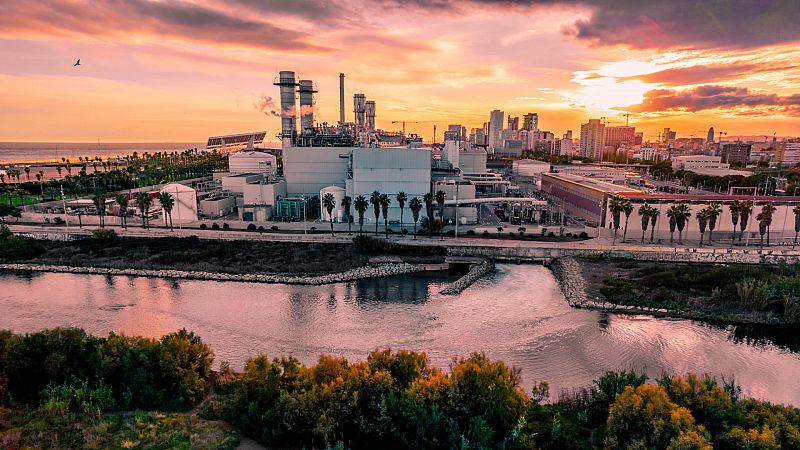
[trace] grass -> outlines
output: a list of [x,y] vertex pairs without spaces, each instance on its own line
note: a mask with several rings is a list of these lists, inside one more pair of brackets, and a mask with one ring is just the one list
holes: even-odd
[[[42,196],[38,195],[23,195],[24,201],[24,206],[41,203],[43,201]],[[12,206],[16,206],[18,207],[23,206],[19,196],[15,194],[12,194]],[[0,204],[8,205],[9,203],[8,195],[2,195],[0,198]]]
[[0,448],[76,448],[99,449],[115,448],[136,449],[234,449],[239,441],[237,434],[219,422],[206,420],[186,414],[165,414],[154,412],[142,412],[110,414],[99,417],[76,413],[63,416],[48,415],[39,410],[10,410],[0,408]]
[[180,270],[234,273],[262,273],[321,274],[338,272],[366,265],[369,258],[357,251],[353,244],[337,244],[278,242],[201,240],[197,238],[128,238],[124,237],[108,241],[86,239],[70,242],[40,241],[45,248],[45,253],[29,262],[59,265],[166,270]]

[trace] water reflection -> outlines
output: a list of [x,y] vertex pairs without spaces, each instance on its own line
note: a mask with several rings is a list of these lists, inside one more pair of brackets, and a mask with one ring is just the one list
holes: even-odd
[[735,326],[605,313],[569,308],[549,271],[544,267],[502,265],[494,275],[483,279],[458,296],[440,296],[437,292],[457,275],[410,275],[323,286],[281,285],[59,274],[0,274],[0,327],[23,332],[58,326],[81,326],[91,333],[105,334],[112,330],[132,334],[157,337],[184,327],[198,333],[214,350],[217,362],[226,361],[240,368],[246,359],[262,353],[274,356],[291,353],[305,363],[313,363],[322,352],[362,360],[371,350],[387,347],[425,351],[436,366],[447,367],[452,359],[480,350],[520,368],[526,389],[539,380],[549,380],[553,392],[586,385],[606,370],[639,367],[655,377],[664,371],[678,373],[689,371],[724,376],[734,375],[747,394],[774,401],[800,404],[800,387],[787,374],[800,373],[800,342],[795,329]]

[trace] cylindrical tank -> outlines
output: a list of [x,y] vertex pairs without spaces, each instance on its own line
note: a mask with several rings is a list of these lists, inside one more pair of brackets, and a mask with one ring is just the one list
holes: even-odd
[[345,195],[345,189],[338,186],[329,186],[320,190],[319,199],[320,197],[320,204],[321,218],[325,221],[329,221],[330,217],[325,207],[324,200],[325,195],[329,194],[333,195],[335,207],[332,212],[332,215],[335,221],[339,218],[342,210],[341,205]]
[[313,128],[313,93],[315,92],[312,80],[300,80],[298,89],[300,110],[300,127],[302,133]]

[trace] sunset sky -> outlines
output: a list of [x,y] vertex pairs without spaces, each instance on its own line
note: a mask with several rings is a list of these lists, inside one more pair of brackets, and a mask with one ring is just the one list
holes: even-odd
[[[150,1],[2,0],[0,10],[0,141],[63,141],[92,142],[203,141],[209,135],[265,130],[273,137],[279,130],[279,119],[259,110],[266,96],[278,101],[278,89],[271,84],[279,70],[293,70],[317,83],[317,120],[335,122],[338,118],[338,73],[345,72],[348,116],[352,121],[352,94],[358,92],[377,102],[377,126],[391,131],[401,128],[391,120],[438,121],[476,127],[487,121],[490,109],[503,109],[508,114],[540,113],[540,127],[560,135],[589,118],[607,117],[616,124],[624,124],[623,113],[632,113],[629,121],[654,139],[663,127],[672,127],[680,137],[704,137],[709,126],[733,135],[800,135],[800,2],[796,0],[561,0],[515,1],[381,0],[377,1],[247,0]],[[430,140],[432,123],[406,126]]]

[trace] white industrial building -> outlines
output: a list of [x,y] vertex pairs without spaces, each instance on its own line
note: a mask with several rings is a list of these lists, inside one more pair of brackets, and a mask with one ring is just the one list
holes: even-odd
[[[283,150],[283,171],[287,186],[287,195],[293,197],[318,195],[321,189],[333,185],[344,187],[348,176],[348,169],[353,148],[349,147],[290,147]],[[373,151],[387,151],[389,150],[369,149]]]
[[681,170],[691,171],[702,170],[727,170],[731,166],[727,163],[721,163],[721,156],[697,155],[683,155],[681,156],[676,156],[672,158],[672,167],[674,171]]
[[265,221],[270,219],[274,215],[275,209],[275,205],[278,200],[286,197],[286,182],[283,180],[265,180],[245,184],[243,187],[243,199],[242,204],[239,210],[240,219],[244,221]]
[[460,153],[459,158],[459,168],[465,173],[485,173],[487,170],[487,156],[486,151],[480,148],[475,148]]
[[246,173],[251,173],[262,174],[266,176],[275,176],[277,169],[277,157],[262,150],[243,150],[229,155],[229,171],[232,175]]
[[169,193],[173,198],[174,203],[172,211],[172,223],[176,225],[188,224],[197,220],[198,216],[198,206],[196,190],[188,186],[178,183],[171,183],[162,187],[160,193]]

